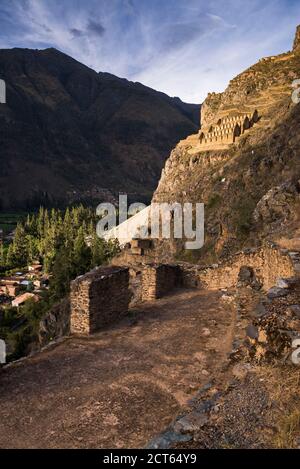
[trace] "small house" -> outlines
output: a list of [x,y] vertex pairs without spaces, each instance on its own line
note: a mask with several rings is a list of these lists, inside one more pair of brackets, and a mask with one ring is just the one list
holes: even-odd
[[42,265],[38,263],[34,263],[34,264],[28,266],[28,271],[31,272],[40,272],[42,269]]
[[12,306],[14,307],[18,307],[22,306],[25,302],[29,300],[34,300],[32,301],[37,302],[39,301],[39,297],[36,295],[32,293],[24,293],[24,294],[17,296],[12,302]]

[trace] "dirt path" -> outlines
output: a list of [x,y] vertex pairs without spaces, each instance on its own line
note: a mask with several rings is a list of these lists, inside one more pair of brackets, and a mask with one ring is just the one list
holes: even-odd
[[193,395],[206,383],[211,380],[214,374],[227,358],[232,346],[233,313],[228,304],[222,303],[219,292],[194,291],[179,291],[161,300],[143,305],[142,309],[131,311],[130,317],[112,329],[108,329],[89,338],[71,338],[54,348],[7,369],[0,376],[0,448],[118,448],[143,447],[154,436],[164,429]]

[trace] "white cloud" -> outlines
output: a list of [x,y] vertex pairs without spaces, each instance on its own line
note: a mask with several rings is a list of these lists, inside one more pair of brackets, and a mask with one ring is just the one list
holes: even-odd
[[[289,49],[296,24],[295,18],[300,17],[300,2],[292,2],[287,9],[287,0],[273,0],[245,2],[241,0],[230,0],[226,2],[219,0],[189,0],[183,4],[181,0],[167,0],[163,2],[156,0],[63,0],[1,0],[0,12],[6,15],[5,28],[0,29],[0,47],[29,47],[34,48],[55,47],[98,71],[105,71],[140,82],[189,102],[201,102],[209,91],[222,91],[231,78],[262,56],[276,53]],[[8,13],[14,26],[9,29]]]

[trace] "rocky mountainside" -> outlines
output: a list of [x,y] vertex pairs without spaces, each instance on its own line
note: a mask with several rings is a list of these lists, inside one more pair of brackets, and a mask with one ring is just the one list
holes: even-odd
[[[264,58],[232,80],[223,94],[210,93],[201,108],[201,117],[202,127],[208,129],[209,151],[203,151],[199,142],[201,133],[195,134],[180,142],[172,152],[164,168],[159,185],[154,196],[154,201],[189,201],[205,203],[206,239],[205,246],[198,252],[184,252],[181,245],[177,245],[177,253],[184,259],[213,261],[244,246],[259,244],[261,239],[266,237],[278,241],[283,237],[291,237],[299,225],[300,217],[300,105],[292,101],[292,82],[300,77],[300,29],[298,26],[293,51],[274,57]],[[228,148],[220,150],[218,146],[226,134],[227,123],[257,111],[258,121],[244,132],[234,143],[226,144]],[[220,127],[221,121],[226,123]]]
[[27,208],[43,203],[51,205],[81,200],[101,200],[110,198],[120,190],[141,197],[150,198],[157,184],[162,167],[171,149],[179,140],[196,131],[199,125],[199,106],[186,104],[177,98],[172,98],[137,83],[133,83],[106,73],[97,73],[55,49],[37,50],[14,49],[0,51],[0,77],[7,83],[7,105],[0,105],[0,209]]

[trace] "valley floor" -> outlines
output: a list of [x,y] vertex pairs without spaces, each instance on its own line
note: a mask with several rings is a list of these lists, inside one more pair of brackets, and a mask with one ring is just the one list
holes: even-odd
[[178,414],[185,409],[192,398],[228,362],[228,355],[232,349],[235,322],[233,308],[221,301],[221,293],[216,291],[181,290],[153,303],[146,303],[130,311],[130,316],[117,325],[91,337],[70,337],[55,347],[6,368],[0,375],[0,448],[133,448],[146,446],[150,440],[166,428]]

